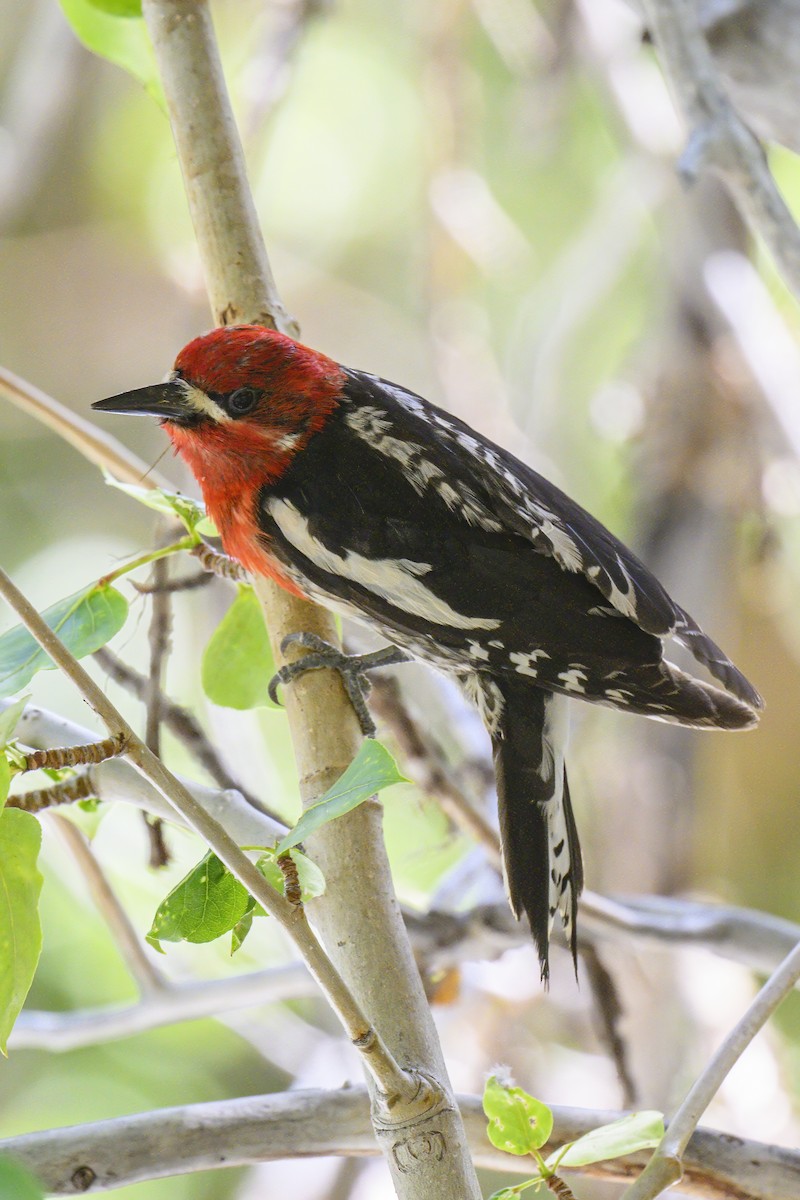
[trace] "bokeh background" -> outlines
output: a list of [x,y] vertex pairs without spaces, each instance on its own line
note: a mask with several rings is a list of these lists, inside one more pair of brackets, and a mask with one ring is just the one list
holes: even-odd
[[[339,360],[401,382],[449,409],[547,474],[627,540],[766,695],[767,711],[757,734],[703,736],[574,704],[572,789],[583,837],[589,886],[600,892],[690,893],[796,918],[800,910],[797,716],[800,699],[800,500],[797,309],[713,179],[683,191],[673,166],[685,138],[637,17],[618,0],[219,0],[214,15],[277,284],[309,343]],[[162,378],[179,348],[211,322],[165,115],[136,81],[78,44],[55,0],[0,0],[0,362],[85,416],[92,400]],[[337,1082],[356,1071],[320,1004],[307,1000],[165,1029],[62,1055],[20,1049],[0,1065],[0,1133],[14,1133],[204,1099]],[[596,1029],[590,987],[575,988],[567,955],[557,952],[551,993],[540,991],[533,952],[525,946],[489,966],[467,964],[437,1013],[457,1089],[479,1091],[487,1068],[506,1061],[522,1085],[551,1102],[616,1107],[626,1098]],[[114,490],[72,449],[0,398],[0,560],[40,608],[68,594],[154,542],[154,516]],[[636,952],[615,941],[603,959],[619,990],[631,1075],[641,1104],[669,1109],[750,998],[757,983],[745,969],[700,951]],[[198,654],[232,597],[223,585],[178,599],[168,691],[196,709],[239,777],[290,820],[297,807],[285,720],[278,712],[236,714],[211,707],[200,691]],[[46,829],[45,948],[29,1007],[70,1010],[129,999],[133,987],[63,845]],[[708,1124],[772,1142],[796,1141],[800,1006],[790,1001],[733,1072],[708,1115]],[[461,867],[477,853],[427,797],[405,785],[385,796],[387,836],[401,899],[423,910],[434,896],[454,904]],[[388,1196],[381,1164],[293,1163],[137,1185],[117,1193],[133,1200],[272,1196],[298,1188],[306,1198]],[[172,865],[150,871],[141,816],[121,805],[95,822],[94,850],[143,935],[159,899],[202,853],[188,833],[168,831]],[[411,697],[460,771],[486,763],[487,747],[455,697],[418,675]],[[218,976],[284,960],[292,953],[264,923],[232,964],[224,947],[170,947],[165,969],[180,978]],[[49,672],[34,680],[34,699],[85,724],[90,718],[66,682]],[[134,664],[146,653],[147,603],[129,590],[133,614],[113,648]],[[115,421],[112,431],[153,464],[166,441],[149,423]],[[771,146],[771,162],[790,205],[800,205],[800,170],[790,149]],[[175,768],[197,773],[183,750],[167,736],[164,753]],[[491,899],[499,886],[476,874],[463,895]],[[139,723],[142,710],[111,682],[112,697]],[[165,456],[158,469],[188,489],[179,464]],[[615,1195],[613,1188],[576,1184],[576,1196]]]

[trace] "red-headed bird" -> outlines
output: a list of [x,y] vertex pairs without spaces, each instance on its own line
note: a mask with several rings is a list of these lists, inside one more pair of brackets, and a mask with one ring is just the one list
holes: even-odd
[[[755,689],[634,555],[594,518],[547,480],[457,419],[397,384],[348,368],[280,333],[258,326],[221,327],[190,342],[180,353],[168,381],[99,401],[96,410],[155,415],[196,477],[227,552],[253,573],[268,575],[287,589],[368,624],[397,647],[455,677],[480,710],[494,749],[503,856],[510,903],[517,917],[527,913],[546,980],[550,929],[558,912],[574,957],[577,903],[583,880],[580,848],[565,775],[566,698],[572,697],[697,728],[746,729],[756,724],[763,703]],[[663,640],[670,635],[682,643],[726,690],[691,677],[663,658]]]

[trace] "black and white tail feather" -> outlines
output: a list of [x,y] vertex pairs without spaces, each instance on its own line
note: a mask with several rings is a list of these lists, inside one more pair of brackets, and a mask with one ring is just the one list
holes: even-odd
[[498,729],[492,738],[498,798],[498,809],[507,889],[512,910],[517,918],[527,915],[538,952],[543,982],[549,978],[549,940],[555,916],[559,914],[577,972],[577,904],[584,883],[581,851],[568,788],[564,756],[566,746],[567,702],[563,697],[511,681],[503,681],[504,706]]

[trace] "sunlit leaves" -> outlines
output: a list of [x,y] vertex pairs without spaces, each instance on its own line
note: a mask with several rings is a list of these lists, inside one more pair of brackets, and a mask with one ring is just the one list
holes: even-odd
[[393,758],[381,743],[373,739],[364,739],[356,757],[344,773],[316,804],[307,809],[294,828],[283,838],[278,847],[279,853],[297,845],[313,832],[330,821],[350,811],[379,791],[395,783],[408,782],[399,771]]
[[[210,851],[171,891],[158,907],[146,940],[156,949],[162,952],[161,941],[203,943],[215,940],[228,932],[232,932],[232,953],[240,947],[250,929],[254,916],[264,916],[264,911],[218,857]],[[299,851],[293,850],[291,856],[297,871],[301,901],[305,903],[324,892],[324,878],[318,867]],[[270,849],[261,854],[255,865],[274,890],[283,894],[285,885],[284,874],[276,860],[276,850]]]
[[165,105],[152,47],[140,12],[130,11],[136,8],[134,0],[101,0],[100,4],[91,0],[59,0],[63,11],[77,37],[90,51],[124,69],[140,82],[163,110]]
[[558,1161],[559,1166],[575,1167],[631,1154],[644,1149],[655,1148],[664,1136],[664,1122],[662,1113],[652,1110],[644,1110],[626,1115],[618,1120],[593,1130],[578,1139],[561,1152],[554,1154],[548,1162]]
[[159,906],[146,940],[160,951],[160,941],[203,943],[211,941],[234,928],[248,909],[249,894],[213,852],[209,852],[172,890]]
[[541,1148],[549,1139],[553,1125],[553,1115],[550,1109],[520,1088],[500,1083],[495,1076],[490,1076],[485,1086],[483,1101],[484,1112],[489,1119],[487,1133],[490,1140],[497,1149],[516,1155],[525,1155]]
[[218,536],[215,525],[207,515],[205,508],[201,501],[160,487],[148,488],[118,480],[106,472],[104,476],[107,484],[119,490],[149,508],[166,515],[176,517],[183,523],[190,534],[199,534],[212,537]]
[[271,651],[260,605],[252,587],[240,584],[236,598],[210,640],[202,659],[202,682],[205,693],[212,702],[221,706],[242,710],[262,706],[275,707],[269,697],[267,687],[277,668]]
[[509,1082],[502,1082],[493,1075],[486,1082],[483,1100],[484,1111],[489,1119],[487,1134],[493,1145],[503,1151],[519,1156],[530,1155],[538,1168],[536,1176],[493,1193],[489,1200],[514,1200],[530,1188],[538,1190],[543,1182],[554,1180],[550,1185],[553,1191],[559,1190],[553,1185],[556,1171],[563,1167],[576,1167],[630,1154],[656,1146],[664,1135],[663,1115],[654,1111],[636,1112],[593,1130],[573,1142],[562,1145],[545,1160],[540,1152],[552,1134],[554,1118],[548,1106]]
[[[75,657],[79,658],[92,653],[101,648],[122,628],[128,614],[128,604],[122,594],[108,584],[99,584],[77,592],[53,605],[40,615]],[[0,636],[0,699],[12,695],[28,684],[32,677],[40,670],[52,669],[56,666],[23,625],[17,625]]]
[[5,808],[0,813],[0,1049],[5,1055],[8,1036],[30,988],[41,951],[41,929],[38,912],[38,902],[42,881],[37,865],[41,841],[41,827],[34,816],[16,809]]
[[31,695],[24,695],[16,700],[0,713],[0,747],[5,746],[12,738],[17,724]]

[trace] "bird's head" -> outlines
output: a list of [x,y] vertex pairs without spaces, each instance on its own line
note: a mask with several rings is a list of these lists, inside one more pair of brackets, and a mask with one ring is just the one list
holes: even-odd
[[96,411],[150,415],[159,419],[178,452],[184,457],[207,495],[239,483],[269,483],[282,475],[295,455],[322,426],[338,403],[344,376],[342,369],[336,362],[280,333],[253,324],[217,328],[184,346],[165,382],[116,395],[92,404]]

